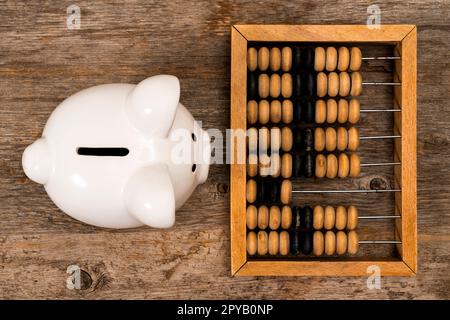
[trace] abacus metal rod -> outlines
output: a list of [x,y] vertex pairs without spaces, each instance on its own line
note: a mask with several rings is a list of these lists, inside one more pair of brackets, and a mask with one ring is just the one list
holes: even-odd
[[393,240],[361,240],[357,242],[360,244],[399,244],[403,243],[401,241]]
[[401,138],[401,135],[388,135],[384,136],[360,136],[360,140],[377,139],[386,139],[397,138]]
[[401,82],[362,82],[362,85],[383,85],[396,86],[400,86],[401,84]]
[[401,218],[401,216],[399,215],[366,215],[364,216],[358,216],[358,219],[394,219]]
[[384,166],[397,165],[401,165],[401,162],[385,162],[383,163],[362,163],[361,162],[360,167],[377,166]]
[[381,56],[379,57],[362,57],[361,60],[398,60],[402,58],[398,56]]
[[401,192],[401,189],[373,189],[369,190],[293,190],[292,193],[311,193],[315,194],[320,193],[380,193],[397,192]]
[[359,111],[362,113],[367,113],[384,112],[401,112],[401,109],[363,109]]

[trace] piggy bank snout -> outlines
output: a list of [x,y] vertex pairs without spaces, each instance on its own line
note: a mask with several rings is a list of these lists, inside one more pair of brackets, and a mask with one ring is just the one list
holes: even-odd
[[26,148],[23,154],[22,159],[22,164],[24,171],[28,178],[38,183],[43,184],[47,183],[51,172],[51,162],[49,149],[48,144],[45,138],[40,138]]

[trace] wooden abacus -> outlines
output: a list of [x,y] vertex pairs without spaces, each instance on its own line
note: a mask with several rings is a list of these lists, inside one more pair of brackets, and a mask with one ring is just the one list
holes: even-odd
[[[233,138],[231,143],[231,266],[233,275],[272,276],[366,276],[370,265],[379,266],[382,275],[405,276],[417,273],[416,183],[416,27],[411,25],[384,25],[377,29],[353,25],[238,25],[231,28],[231,129],[247,133],[247,143],[240,144]],[[371,179],[363,173],[371,168],[383,171],[382,178]],[[387,63],[378,68],[367,66],[365,61]],[[245,163],[236,158],[244,147]],[[375,108],[370,104],[383,102],[383,108]],[[391,70],[389,77],[376,71]],[[355,230],[359,220],[372,222],[363,223]],[[379,82],[375,76],[385,76]],[[380,128],[383,123],[389,127]]]

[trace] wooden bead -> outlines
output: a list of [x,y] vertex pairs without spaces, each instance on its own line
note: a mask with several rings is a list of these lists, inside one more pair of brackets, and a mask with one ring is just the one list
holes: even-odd
[[336,122],[337,118],[337,114],[338,108],[337,103],[335,99],[328,99],[326,103],[327,107],[326,112],[326,119],[327,123],[331,124]]
[[273,100],[270,104],[270,121],[275,124],[280,122],[282,117],[282,111],[281,102],[278,100]]
[[258,120],[258,103],[254,100],[250,100],[247,104],[247,122],[250,124],[255,124]]
[[360,144],[360,139],[359,130],[355,127],[350,127],[348,130],[348,150],[352,151],[356,151],[359,148]]
[[331,97],[335,97],[338,95],[339,91],[339,75],[335,72],[330,72],[328,75],[328,95]]
[[259,160],[258,166],[259,170],[259,175],[262,177],[266,177],[271,174],[271,161],[270,156],[266,153],[260,153],[259,156],[258,160]]
[[316,154],[315,165],[315,175],[317,178],[321,178],[325,177],[327,170],[327,164],[326,157],[322,154],[318,154],[317,156]]
[[302,116],[303,120],[307,123],[313,123],[315,118],[315,104],[313,101],[309,100],[305,101],[304,101],[302,105]]
[[292,49],[289,47],[283,47],[281,54],[281,67],[282,71],[286,72],[290,71],[290,70],[292,66]]
[[257,151],[258,145],[258,129],[252,127],[247,130],[247,137],[248,147],[249,153],[254,153]]
[[269,210],[267,206],[263,205],[264,206],[260,206],[258,210],[258,222],[257,224],[259,229],[263,229],[262,230],[267,228],[269,223]]
[[258,55],[257,59],[259,70],[264,71],[265,71],[268,69],[269,65],[270,53],[268,48],[266,47],[261,47],[258,51]]
[[285,204],[289,204],[291,202],[292,194],[292,182],[289,180],[286,179],[282,181],[281,186],[281,198],[280,196],[281,203]]
[[270,135],[270,130],[266,127],[262,127],[259,129],[258,138],[259,143],[258,145],[260,153],[263,152],[264,152],[270,149],[270,144],[271,140]]
[[270,76],[270,88],[269,86],[270,96],[273,98],[277,98],[280,96],[281,92],[281,78],[279,74],[275,73]]
[[350,168],[349,159],[349,157],[344,153],[340,153],[338,159],[338,177],[340,178],[344,178],[348,177]]
[[272,152],[270,158],[270,175],[275,178],[279,177],[281,172],[281,158],[278,152]]
[[280,128],[276,127],[272,127],[270,130],[270,136],[271,142],[270,140],[271,150],[272,152],[276,152],[278,153],[281,146],[281,132]]
[[272,206],[270,207],[269,216],[269,228],[273,230],[277,230],[280,226],[281,222],[281,212],[279,207],[277,206]]
[[285,206],[282,207],[281,214],[281,228],[285,229],[289,229],[291,227],[292,223],[292,210],[290,206],[285,205]]
[[290,250],[291,254],[296,255],[300,253],[301,249],[300,231],[295,229],[293,230],[291,230],[290,239]]
[[289,98],[292,96],[293,90],[293,82],[292,77],[290,73],[283,73],[283,75],[281,77],[281,95],[285,98]]
[[317,80],[316,78],[317,84],[316,88],[317,90],[317,95],[319,98],[323,97],[327,95],[328,87],[328,79],[327,75],[323,72],[319,72],[317,75]]
[[290,244],[290,239],[289,232],[287,231],[282,231],[280,232],[279,247],[279,251],[281,255],[287,255],[289,254]]
[[307,47],[303,49],[302,48],[302,53],[301,58],[302,56],[302,62],[304,69],[309,70],[314,68],[314,58],[315,50],[311,47]]
[[324,129],[320,127],[317,127],[314,131],[314,149],[319,152],[323,151],[325,149],[326,139],[326,134]]
[[351,86],[350,79],[350,75],[346,72],[341,72],[339,75],[339,94],[341,97],[345,97],[349,95]]
[[311,207],[307,206],[301,209],[301,229],[304,231],[312,231],[313,229],[313,210]]
[[250,73],[249,75],[248,73],[247,90],[247,95],[249,99],[254,99],[257,97],[258,87],[258,83],[257,78],[258,80],[256,73]]
[[359,71],[362,63],[362,54],[361,50],[357,47],[352,47],[351,49],[350,58],[350,64],[349,69],[352,71]]
[[256,197],[257,191],[256,181],[252,179],[250,179],[247,181],[246,188],[246,196],[247,202],[252,203],[256,201]]
[[347,230],[354,230],[357,228],[358,224],[358,208],[352,205],[347,208],[347,224],[346,226]]
[[266,124],[269,122],[270,118],[270,105],[268,101],[266,100],[261,100],[259,103],[258,107],[258,111],[259,123],[262,124]]
[[288,127],[283,127],[281,131],[281,149],[286,152],[290,151],[292,148],[293,143],[293,139],[292,130]]
[[351,77],[351,88],[350,95],[354,97],[361,95],[362,91],[362,77],[360,73],[358,72],[352,72]]
[[293,88],[292,90],[292,94],[294,98],[298,98],[301,96],[302,92],[302,84],[301,75],[299,74],[294,74],[293,78],[292,79],[292,84]]
[[266,231],[259,231],[257,235],[258,244],[257,245],[257,251],[258,255],[266,255],[268,251],[268,235]]
[[347,234],[343,231],[338,231],[336,234],[336,252],[338,255],[342,255],[346,253],[347,249]]
[[325,49],[322,47],[316,47],[315,50],[315,57],[314,70],[318,72],[323,71],[325,67],[326,61],[326,56]]
[[274,231],[272,231],[269,233],[268,244],[268,250],[270,255],[277,255],[279,251],[279,236],[278,232]]
[[260,98],[264,99],[268,97],[270,92],[270,79],[268,75],[266,74],[260,74],[258,80],[258,93]]
[[306,178],[310,178],[314,176],[314,169],[315,161],[313,156],[311,152],[307,152],[304,158],[303,165],[303,174]]
[[324,252],[324,237],[322,232],[320,231],[315,231],[313,237],[313,252],[315,256],[321,256]]
[[280,69],[281,65],[281,51],[279,48],[275,47],[274,47],[270,49],[269,60],[270,69],[273,71],[277,71]]
[[300,238],[301,252],[306,255],[309,255],[313,250],[313,233],[310,231],[302,231],[300,234]]
[[326,230],[330,230],[334,228],[335,224],[335,211],[334,207],[330,206],[326,206],[324,212],[324,227]]
[[316,77],[315,73],[308,73],[305,78],[306,86],[306,95],[311,97],[315,96],[316,92]]
[[292,228],[295,229],[300,229],[301,227],[301,208],[296,206],[292,208]]
[[338,151],[343,151],[347,149],[348,143],[348,134],[347,129],[343,127],[339,127],[337,130],[337,146],[336,146]]
[[255,71],[257,67],[257,62],[258,62],[257,58],[258,54],[257,50],[254,48],[249,48],[247,52],[247,64],[249,71]]
[[247,164],[247,173],[249,177],[254,177],[257,175],[258,171],[258,158],[256,153],[250,153],[248,157]]
[[342,206],[338,206],[336,209],[335,214],[335,228],[338,230],[343,230],[346,228],[347,222],[347,212],[346,208]]
[[321,230],[324,226],[324,208],[321,206],[318,205],[314,207],[313,216],[313,228],[316,230]]
[[292,176],[295,177],[301,177],[302,173],[303,162],[301,154],[297,152],[293,154],[292,165]]
[[350,167],[349,176],[352,177],[358,177],[360,174],[361,170],[360,161],[360,157],[356,154],[351,154],[350,157]]
[[282,122],[286,124],[288,124],[292,122],[293,120],[293,104],[291,100],[286,100],[288,99],[282,101]]
[[261,180],[257,184],[257,200],[261,202],[265,202],[269,200],[270,194],[269,195],[270,189],[269,191],[270,186],[267,181]]
[[281,201],[280,200],[280,192],[281,190],[280,183],[276,182],[270,182],[268,181],[266,182],[269,186],[270,190],[269,197],[268,201],[273,203]]
[[315,120],[316,124],[322,124],[326,121],[327,117],[327,106],[324,100],[320,99],[316,101],[315,108]]
[[[326,255],[330,256],[335,254],[336,250],[336,236],[334,232],[332,231],[327,231],[325,235],[324,244],[324,251]],[[259,249],[258,247],[258,251],[259,253]]]
[[258,219],[258,212],[257,208],[253,205],[249,205],[247,208],[246,213],[246,224],[248,229],[252,230],[256,228],[257,227]]
[[348,121],[349,113],[349,105],[347,100],[345,99],[340,99],[338,102],[338,114],[337,119],[338,123],[343,124],[347,122]]
[[327,47],[326,52],[326,67],[325,67],[327,71],[332,71],[336,70],[337,64],[337,59],[338,59],[337,55],[337,51],[335,47]]
[[257,240],[257,236],[255,232],[252,231],[247,234],[247,253],[250,255],[255,255],[257,251],[257,246],[258,242]]
[[289,153],[284,153],[281,158],[281,176],[284,178],[290,178],[292,175],[292,155]]
[[331,127],[328,127],[325,132],[325,144],[326,150],[330,152],[335,150],[337,145],[337,134],[335,129]]
[[350,53],[347,47],[340,47],[338,51],[338,63],[337,67],[339,71],[347,71],[349,67],[350,59]]
[[358,99],[352,98],[349,103],[348,118],[348,122],[352,124],[355,124],[359,122],[360,118],[360,103]]
[[347,232],[347,252],[352,255],[356,254],[358,252],[359,246],[359,239],[357,234],[354,230]]
[[326,176],[327,178],[332,179],[336,178],[338,170],[338,162],[337,157],[333,154],[329,154],[328,153],[326,162],[327,166],[326,171]]

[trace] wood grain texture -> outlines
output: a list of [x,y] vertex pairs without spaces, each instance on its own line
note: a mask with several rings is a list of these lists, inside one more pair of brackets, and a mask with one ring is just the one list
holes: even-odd
[[[416,277],[382,278],[380,290],[367,290],[366,278],[341,277],[337,278],[246,277],[232,278],[230,271],[229,216],[229,166],[213,164],[207,183],[199,187],[178,214],[176,226],[169,230],[140,229],[119,231],[99,229],[79,223],[60,212],[47,197],[42,187],[28,180],[21,169],[21,151],[41,134],[48,116],[64,98],[84,88],[98,84],[114,82],[135,83],[153,74],[170,73],[181,78],[182,101],[205,128],[216,128],[223,131],[230,126],[230,26],[234,24],[364,24],[368,18],[366,1],[262,1],[256,7],[254,1],[134,1],[118,3],[114,1],[76,1],[81,10],[81,30],[66,30],[66,8],[75,2],[0,1],[0,146],[0,298],[91,298],[95,299],[156,298],[239,298],[246,299],[263,298],[298,299],[306,298],[347,299],[361,298],[404,299],[450,298],[450,178],[449,47],[450,39],[448,21],[450,9],[446,1],[417,0],[412,3],[389,0],[380,3],[382,24],[416,24],[418,33],[418,128],[418,273]],[[66,290],[67,266],[77,263],[84,271],[86,288],[82,290]],[[369,183],[371,174],[378,174],[375,170],[367,173],[361,183]],[[376,197],[367,207],[377,210]],[[379,124],[372,120],[375,129],[384,127]],[[382,157],[390,155],[380,148]],[[368,96],[375,89],[367,88]]]

